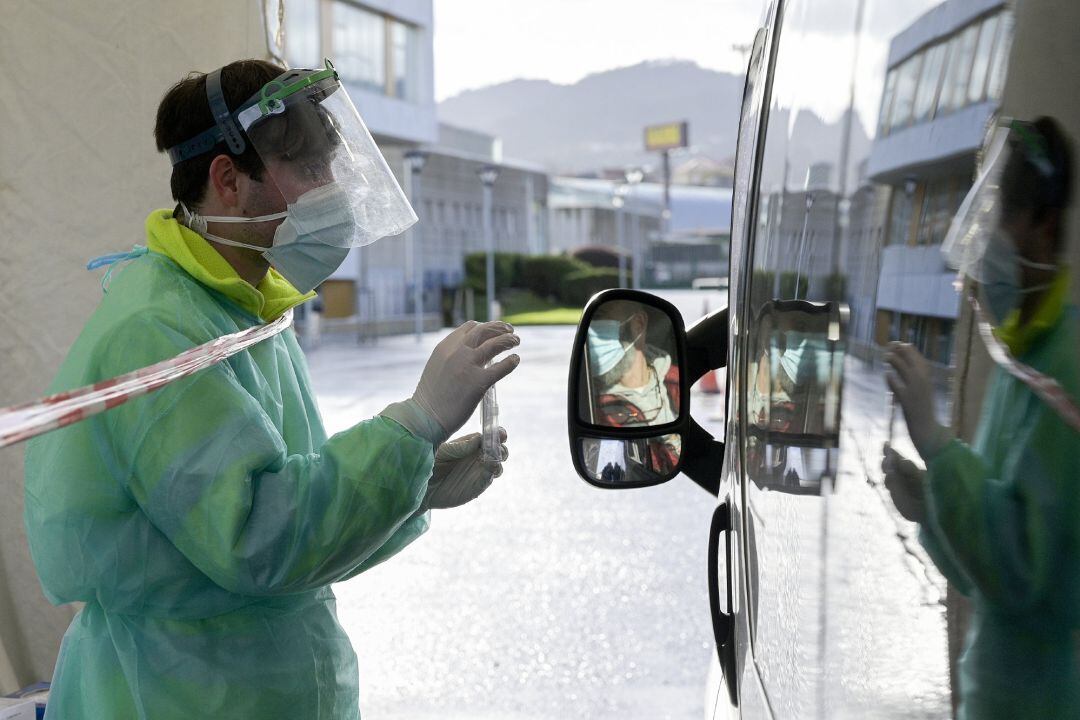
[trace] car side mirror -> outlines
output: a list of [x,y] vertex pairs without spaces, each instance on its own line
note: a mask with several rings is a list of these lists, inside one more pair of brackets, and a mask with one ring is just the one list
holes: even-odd
[[845,346],[844,337],[848,313],[846,306],[835,302],[813,302],[798,300],[773,300],[764,305],[755,319],[754,332],[757,341],[748,358],[747,385],[747,474],[760,487],[791,494],[821,494],[825,481],[832,482],[835,476],[840,435]]
[[568,422],[572,459],[579,475],[593,485],[609,489],[643,487],[665,483],[682,471],[715,495],[719,487],[723,446],[693,421],[690,415],[690,386],[706,372],[726,364],[727,332],[727,311],[709,316],[707,327],[695,326],[697,342],[690,341],[677,308],[661,298],[639,291],[616,289],[596,294],[585,307],[574,342],[568,387]]

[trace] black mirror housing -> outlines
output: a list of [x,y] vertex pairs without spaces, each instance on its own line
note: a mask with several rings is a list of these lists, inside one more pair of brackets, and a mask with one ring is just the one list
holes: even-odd
[[[728,329],[726,308],[701,319],[687,334],[680,313],[671,303],[645,292],[615,288],[596,294],[586,305],[574,340],[568,384],[568,433],[575,470],[587,483],[607,489],[645,487],[667,482],[682,471],[713,495],[718,494],[724,447],[694,421],[690,414],[690,387],[707,372],[726,366]],[[640,396],[622,384],[629,371],[619,379],[624,367],[632,367],[636,361],[639,368],[669,368],[661,380],[659,370],[651,373],[654,397],[664,396],[650,417],[624,398]]]

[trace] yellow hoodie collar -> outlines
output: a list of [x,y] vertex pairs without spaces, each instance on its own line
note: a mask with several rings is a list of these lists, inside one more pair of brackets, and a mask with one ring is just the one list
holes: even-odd
[[203,237],[181,224],[174,218],[172,210],[156,210],[150,214],[146,221],[147,243],[149,250],[167,256],[199,282],[223,294],[249,313],[267,322],[273,321],[290,309],[316,296],[315,292],[303,294],[272,268],[256,287],[241,278],[236,271]]
[[1020,321],[1020,312],[1017,308],[1009,314],[1001,326],[994,331],[996,336],[1007,346],[1014,357],[1019,357],[1028,351],[1039,337],[1055,326],[1063,313],[1068,299],[1069,285],[1069,271],[1065,267],[1058,272],[1029,322],[1022,325]]

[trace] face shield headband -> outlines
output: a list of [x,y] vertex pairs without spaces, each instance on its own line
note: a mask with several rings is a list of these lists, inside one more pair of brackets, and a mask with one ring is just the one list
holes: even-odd
[[245,151],[247,144],[244,132],[257,120],[285,110],[285,98],[329,78],[339,82],[339,75],[330,60],[324,59],[325,67],[321,70],[301,70],[287,71],[267,84],[234,112],[229,111],[221,86],[221,67],[206,75],[206,94],[215,125],[192,138],[169,148],[167,153],[173,166],[188,159],[210,152],[219,143],[224,142],[232,154],[239,155]]

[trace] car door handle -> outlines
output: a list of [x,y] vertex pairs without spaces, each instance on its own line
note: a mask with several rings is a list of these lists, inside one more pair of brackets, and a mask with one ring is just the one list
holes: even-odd
[[711,523],[708,550],[709,599],[715,642],[723,663],[724,651],[732,639],[733,621],[732,615],[721,608],[719,573],[718,566],[721,535],[725,536],[726,572],[726,587],[728,607],[731,603],[731,591],[730,544],[730,511],[728,501],[716,506]]
[[708,551],[708,567],[710,611],[718,659],[723,672],[730,700],[734,707],[738,704],[736,648],[734,634],[735,625],[733,615],[721,608],[720,593],[720,582],[718,566],[721,534],[725,537],[725,557],[726,594],[729,608],[733,607],[732,602],[732,557],[730,552],[731,534],[730,507],[729,501],[718,505],[714,511],[710,528]]

